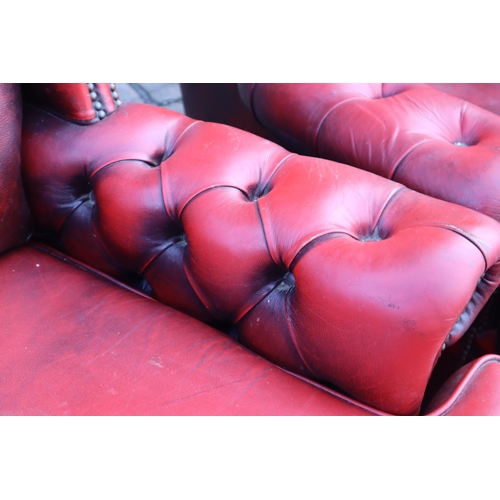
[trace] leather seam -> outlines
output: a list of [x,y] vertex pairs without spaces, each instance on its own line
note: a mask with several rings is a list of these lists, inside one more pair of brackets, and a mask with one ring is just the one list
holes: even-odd
[[199,120],[197,120],[187,126],[179,135],[172,146],[170,155],[167,158],[167,159],[174,153],[178,143],[181,139],[187,132],[189,130],[196,125],[200,123],[205,123]]
[[288,333],[292,341],[296,351],[304,365],[313,377],[319,378],[315,372],[310,366],[308,362],[305,359],[299,346],[295,335],[293,331],[289,310],[290,308],[290,292],[292,288],[287,291],[285,299],[285,315],[287,323],[287,327]]
[[[255,89],[257,84],[252,82],[251,86],[249,100],[250,110],[255,121],[262,127],[267,130],[267,126],[266,128],[258,117],[254,106],[254,101]],[[241,100],[241,95],[240,98]]]
[[358,237],[348,232],[344,231],[327,231],[320,234],[316,235],[303,244],[297,252],[291,261],[290,266],[290,271],[292,272],[297,263],[308,250],[307,250],[310,246],[322,243],[323,241],[327,241],[335,237],[347,236],[357,241],[360,241]]
[[86,171],[85,172],[89,181],[90,181],[98,174],[104,170],[115,165],[126,162],[138,162],[146,165],[150,168],[157,167],[151,162],[149,162],[143,159],[135,158],[122,158],[124,159],[114,160],[97,167],[89,176],[87,170],[87,166],[85,166]]
[[270,248],[266,232],[264,226],[260,209],[258,202],[258,200],[257,199],[254,203],[254,204],[262,233],[268,255],[272,262],[276,265],[281,267],[284,264],[280,263],[277,263],[271,254]]
[[391,414],[377,409],[369,406],[359,401],[354,400],[348,396],[333,390],[328,387],[323,385],[316,381],[282,367],[277,367],[281,370],[317,388],[354,406],[358,408],[361,408],[372,413],[373,415],[378,416],[394,416]]
[[155,302],[160,302],[155,299],[145,294],[134,288],[133,288],[118,280],[113,278],[107,274],[102,272],[87,265],[70,256],[58,252],[53,249],[37,243],[29,243],[27,246],[34,248],[70,265],[71,265],[87,273],[93,274],[95,277],[101,278],[135,294]]
[[471,234],[455,225],[449,224],[443,223],[445,224],[430,223],[426,225],[429,227],[435,227],[444,229],[455,233],[461,236],[475,246],[481,254],[484,260],[484,271],[486,272],[488,268],[488,260],[487,256],[485,252],[477,242],[476,242]]
[[410,147],[398,160],[392,170],[390,174],[387,178],[395,182],[394,179],[399,170],[406,159],[415,149],[425,143],[429,142],[434,139],[429,138],[425,139],[424,139]]
[[395,189],[388,197],[382,208],[379,213],[376,224],[374,226],[372,233],[376,233],[381,223],[382,217],[383,217],[386,210],[393,201],[397,196],[399,193],[407,189],[406,187],[401,185],[401,186]]
[[340,106],[346,103],[350,102],[354,100],[363,100],[370,99],[366,96],[360,93],[359,97],[351,97],[344,100],[336,104],[326,112],[317,127],[316,132],[313,143],[313,147],[312,149],[315,155],[319,157],[320,156],[318,142],[319,142],[319,138],[321,134],[321,130],[331,113],[335,110]]

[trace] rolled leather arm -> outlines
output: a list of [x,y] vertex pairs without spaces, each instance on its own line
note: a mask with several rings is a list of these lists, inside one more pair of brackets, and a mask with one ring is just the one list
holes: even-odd
[[500,356],[494,355],[487,355],[466,365],[450,378],[430,403],[427,409],[427,414],[431,416],[443,415],[456,416],[485,416],[489,415],[500,416]]
[[38,83],[36,84],[22,84],[24,101],[33,104],[72,122],[87,125],[97,122],[115,111],[121,104],[115,83]]
[[370,173],[341,164],[293,154],[268,141],[228,126],[194,121],[188,117],[153,106],[133,104],[123,106],[101,122],[85,127],[70,123],[31,106],[25,108],[23,143],[23,172],[37,225],[57,235],[64,250],[78,259],[118,277],[129,272],[142,278],[158,300],[208,322],[226,326],[246,346],[288,369],[339,388],[357,400],[392,414],[417,414],[428,379],[442,349],[462,335],[499,282],[500,226],[492,219],[459,206],[432,199]]
[[259,123],[280,137],[287,146],[299,152],[346,163],[396,181],[425,194],[472,208],[500,220],[500,117],[468,102],[442,92],[428,85],[418,84],[240,84],[240,93],[245,103],[250,107]]

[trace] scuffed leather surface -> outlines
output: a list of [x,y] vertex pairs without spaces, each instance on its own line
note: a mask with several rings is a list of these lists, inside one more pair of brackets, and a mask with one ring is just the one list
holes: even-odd
[[129,290],[75,263],[35,248],[21,247],[0,258],[0,301],[2,305],[2,319],[0,323],[0,415],[373,415],[379,413],[326,389],[322,389],[287,373],[247,350],[223,334],[179,312]]
[[239,89],[243,99],[261,124],[277,135],[291,148],[297,151],[349,164],[394,180],[422,193],[480,211],[500,221],[500,118],[473,104],[442,92],[428,85],[416,84],[242,84]]
[[444,343],[452,343],[462,335],[499,282],[500,228],[494,220],[470,210],[433,199],[361,170],[324,160],[294,155],[268,141],[227,126],[200,122],[153,105],[124,105],[110,117],[88,128],[72,124],[30,107],[26,108],[23,142],[24,173],[37,226],[58,234],[65,252],[117,277],[130,272],[144,279],[156,298],[203,321],[228,325],[243,344],[287,369],[338,387],[357,400],[393,414],[417,413],[429,376]]
[[32,221],[27,206],[21,178],[20,163],[22,115],[22,107],[20,90],[18,84],[0,84],[0,253],[5,251],[25,241],[31,232]]
[[427,410],[429,415],[472,416],[500,416],[500,356],[494,355],[488,355],[468,364],[455,373],[447,382],[431,402]]

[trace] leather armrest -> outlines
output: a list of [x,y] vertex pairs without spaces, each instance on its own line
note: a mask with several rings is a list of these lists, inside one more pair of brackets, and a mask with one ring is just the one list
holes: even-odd
[[473,416],[500,415],[500,356],[494,355],[488,355],[468,364],[456,372],[446,383],[436,396],[432,400],[427,409],[427,414],[431,416],[443,415],[456,416]]
[[87,125],[97,122],[113,112],[121,105],[115,84],[101,83],[39,83],[35,84],[23,84],[23,101],[33,104],[67,120],[77,124]]

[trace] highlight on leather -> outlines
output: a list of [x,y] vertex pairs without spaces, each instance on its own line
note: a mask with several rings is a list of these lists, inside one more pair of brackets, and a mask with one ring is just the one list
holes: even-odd
[[70,255],[116,277],[133,276],[159,300],[204,321],[224,328],[249,348],[285,368],[339,389],[362,403],[392,414],[418,414],[426,384],[442,349],[461,337],[499,282],[500,226],[492,219],[462,207],[424,196],[396,183],[340,163],[295,155],[264,139],[224,125],[197,122],[185,116],[154,106],[126,104],[106,119],[89,127],[72,124],[33,107],[26,107],[23,141],[23,173],[37,227],[58,236],[61,247]]
[[[414,190],[479,211],[500,221],[500,117],[474,104],[424,84],[240,84],[240,93],[243,100],[251,109],[257,121],[280,138],[286,146],[300,153],[317,156],[352,165],[399,182]],[[483,90],[476,88],[473,99],[480,104],[487,106]],[[473,92],[451,87],[459,95]]]
[[89,125],[103,119],[117,109],[121,104],[115,83],[49,83],[41,84],[22,84],[24,101],[33,104],[69,121],[84,125]]

